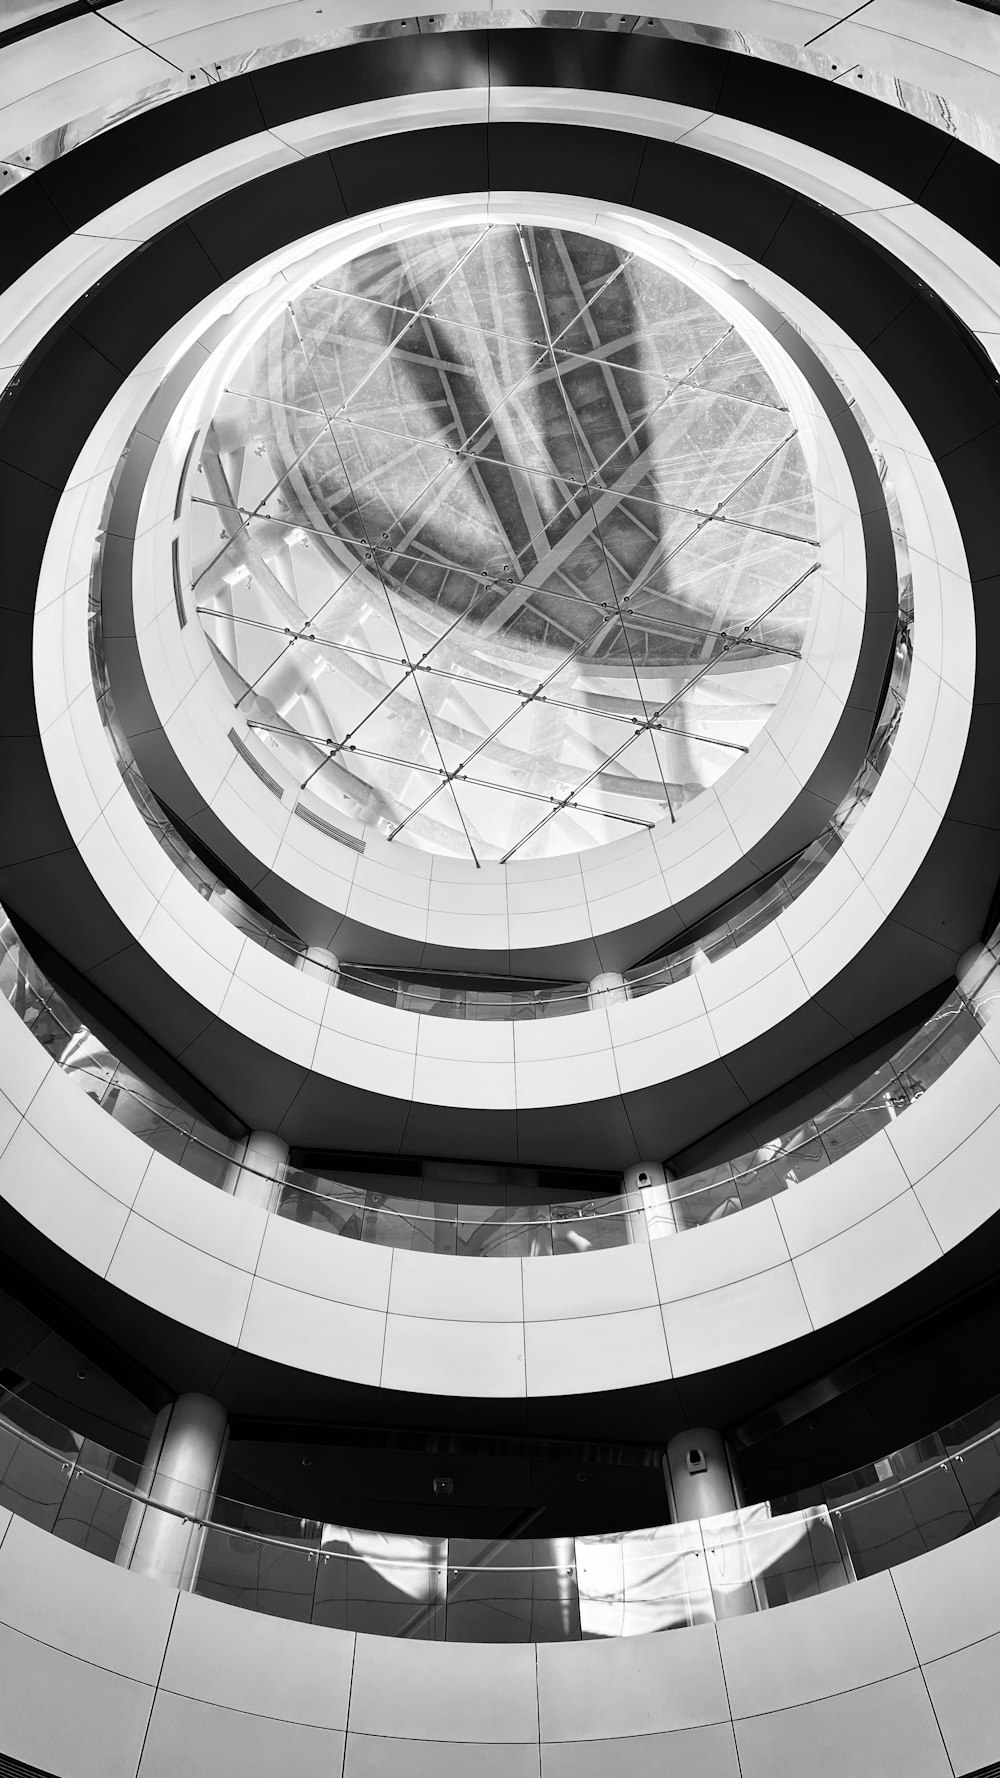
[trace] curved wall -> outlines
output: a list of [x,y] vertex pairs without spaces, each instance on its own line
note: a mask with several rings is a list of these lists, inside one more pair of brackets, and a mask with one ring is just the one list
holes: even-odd
[[[421,852],[348,822],[365,856],[320,843],[303,876],[301,824],[290,819],[299,783],[246,723],[217,670],[199,624],[169,625],[164,549],[178,528],[172,513],[180,459],[188,448],[183,418],[161,414],[167,435],[152,462],[126,465],[116,499],[135,508],[124,484],[146,474],[155,492],[143,499],[132,564],[123,550],[102,578],[101,603],[117,617],[112,683],[140,765],[153,789],[296,930],[311,941],[432,967],[568,970],[588,976],[633,958],[803,846],[829,818],[853,776],[878,704],[896,599],[878,476],[840,388],[783,315],[721,269],[695,257],[650,218],[634,221],[622,206],[597,217],[579,200],[526,194],[400,206],[328,231],[328,266],[315,235],[302,272],[291,254],[276,283],[282,300],[372,239],[386,240],[424,227],[503,223],[505,216],[596,233],[675,271],[745,334],[779,386],[810,464],[824,568],[814,617],[793,682],[751,751],[678,817],[579,855],[482,865]],[[185,404],[186,423],[203,437],[204,413],[253,334],[240,304],[238,344],[191,368],[199,386]],[[232,728],[285,793],[280,813],[248,765],[233,761]],[[453,95],[438,94],[422,115],[408,107],[413,129],[451,116]],[[397,128],[396,102],[365,107],[369,130]],[[518,111],[548,115],[544,95],[520,95]],[[131,656],[122,617],[130,607],[136,636]],[[178,539],[183,574],[187,556],[184,514]],[[333,817],[322,799],[306,796],[311,811]],[[131,565],[135,597],[123,583]]]
[[[473,1263],[351,1247],[349,1275],[332,1277],[334,1242],[298,1232],[188,1180],[78,1098],[10,1014],[0,1118],[4,1223],[23,1258],[118,1336],[140,1330],[181,1387],[214,1380],[236,1401],[308,1402],[311,1385],[355,1366],[390,1407],[438,1379],[457,1418],[470,1394],[557,1405],[555,1393],[604,1387],[616,1399],[651,1375],[693,1380],[670,1398],[678,1410],[771,1395],[803,1369],[836,1357],[995,1264],[1000,1057],[988,1030],[898,1123],[812,1183],[730,1221],[653,1248],[557,1261]],[[1000,1642],[1000,1528],[996,1525],[859,1586],[755,1618],[631,1641],[545,1648],[402,1644],[253,1617],[148,1584],[0,1516],[0,1718],[4,1751],[64,1778],[150,1778],[258,1768],[311,1774],[581,1778],[612,1765],[627,1778],[692,1767],[709,1778],[838,1778],[867,1770],[910,1778],[950,1778],[995,1759],[1000,1743],[996,1674]],[[0,137],[13,145],[119,94],[314,27],[316,8],[277,4],[226,17],[226,0],[127,0],[5,49],[0,74]],[[833,86],[852,74],[851,58],[984,111],[999,109],[1000,37],[992,17],[942,0],[875,0],[851,16],[778,0],[747,0],[739,27],[826,50]],[[912,165],[902,205],[861,202],[859,227],[920,267],[951,258],[940,286],[997,361],[995,274],[979,260],[993,224],[953,144],[930,171]],[[94,240],[82,208],[72,243],[59,247],[64,220],[52,211],[30,248],[51,247],[56,260],[21,283],[0,363],[13,368],[66,305],[131,251],[133,239]],[[950,483],[980,515],[965,533],[975,580],[996,574],[990,477],[973,462],[974,431],[959,439],[930,414]],[[911,480],[955,540],[954,518],[918,457],[891,442],[898,414],[890,397],[881,415],[894,477]],[[947,623],[948,596],[964,584],[965,562],[917,542],[942,592],[938,653],[956,646],[966,672],[972,639]],[[991,858],[975,794],[967,787],[951,835]],[[22,476],[4,494],[18,519],[51,513],[55,504]],[[301,153],[255,123],[254,171]],[[963,264],[938,224],[946,207],[979,244]],[[99,503],[85,484],[60,525],[92,527]],[[981,676],[990,664],[990,598],[980,598]],[[898,357],[921,355],[923,341],[902,327],[890,342]],[[700,20],[730,26],[730,6],[702,0]],[[13,578],[34,570],[11,523]],[[90,671],[78,648],[65,665],[80,692]],[[767,129],[778,93],[756,67]],[[228,188],[235,166],[221,149],[212,175]],[[748,1354],[761,1344],[773,1356],[755,1372]],[[26,755],[16,732],[10,755],[16,771]],[[913,202],[926,185],[939,210]],[[170,178],[159,193],[171,220]],[[860,868],[878,872],[878,846]]]
[[1000,1654],[1000,1524],[856,1585],[752,1617],[631,1639],[534,1646],[401,1642],[268,1618],[174,1591],[98,1560],[5,1513],[0,1516],[0,1712],[6,1753],[63,1778],[203,1778],[230,1771],[284,1771],[296,1778],[463,1778],[472,1770],[492,1778],[592,1778],[612,1768],[624,1778],[650,1778],[665,1771],[696,1771],[703,1778],[825,1778],[876,1771],[890,1778],[952,1778],[989,1761],[1000,1742],[1000,1707],[994,1675]]
[[[537,1075],[536,1104],[523,1093],[519,1104],[507,1077],[517,1072],[499,1048],[512,1040],[495,1026],[460,1033],[461,1054],[455,1054],[456,1032],[422,1021],[427,1028],[421,1115],[407,1120],[405,1140],[415,1147],[428,1147],[429,1132],[441,1130],[441,1107],[451,1103],[459,1114],[452,1122],[453,1144],[466,1143],[473,1128],[482,1145],[488,1138],[490,1105],[496,1114],[492,1127],[507,1142],[510,1113],[524,1110],[525,1128],[551,1144],[552,1151],[565,1159],[569,1131],[592,1158],[597,1127],[608,1125],[609,1058],[604,1033],[619,1024],[622,1042],[615,1054],[615,1084],[623,1092],[622,1068],[633,1067],[623,1090],[624,1119],[610,1138],[618,1150],[639,1156],[661,1146],[659,1125],[646,1114],[642,1094],[659,1091],[665,1073],[675,1067],[690,1098],[692,1053],[699,1033],[705,1038],[704,1102],[715,1119],[725,1114],[725,1074],[710,1069],[724,1030],[727,1049],[745,1056],[746,1076],[737,1082],[744,1099],[761,1077],[763,1030],[779,1022],[787,1057],[801,1067],[802,1026],[794,1016],[809,1003],[809,1017],[822,1034],[850,1029],[850,1012],[840,1007],[840,1018],[823,1006],[838,945],[851,956],[878,929],[881,912],[876,891],[884,879],[884,893],[891,904],[922,846],[943,838],[941,817],[948,805],[948,776],[955,768],[968,717],[966,694],[975,660],[970,628],[954,620],[969,592],[960,572],[965,559],[952,511],[944,498],[927,448],[892,392],[889,381],[873,368],[871,354],[894,328],[887,326],[864,349],[824,321],[813,303],[804,311],[823,336],[829,353],[846,352],[856,377],[879,396],[880,429],[887,435],[900,470],[901,496],[917,522],[923,512],[927,531],[918,533],[919,602],[928,615],[923,624],[926,651],[907,701],[906,717],[891,765],[900,769],[885,777],[854,837],[860,856],[855,864],[847,848],[785,918],[797,925],[796,956],[789,955],[782,932],[763,936],[706,974],[626,1007],[580,1017],[575,1040],[568,1035],[569,1021],[536,1030],[517,1027],[512,1041],[539,1049],[537,1056],[522,1050],[522,1084]],[[744,1312],[752,1305],[745,1295],[714,1298],[711,1315],[700,1320],[690,1305],[702,1294],[692,1287],[695,1246],[688,1245],[683,1278],[668,1275],[682,1263],[668,1256],[681,1250],[663,1243],[659,1249],[573,1260],[582,1269],[561,1303],[556,1295],[536,1312],[530,1289],[513,1272],[498,1270],[487,1301],[477,1280],[474,1309],[460,1307],[468,1292],[461,1269],[451,1271],[456,1306],[450,1315],[417,1313],[429,1300],[439,1306],[445,1299],[435,1294],[434,1268],[462,1262],[436,1262],[424,1255],[389,1255],[354,1262],[383,1270],[368,1283],[330,1284],[333,1255],[317,1253],[309,1231],[247,1225],[239,1232],[248,1245],[290,1244],[298,1237],[300,1256],[289,1272],[252,1282],[253,1270],[244,1259],[227,1272],[228,1293],[220,1292],[203,1312],[211,1318],[199,1331],[212,1338],[229,1340],[234,1332],[252,1351],[370,1386],[414,1389],[418,1344],[427,1350],[421,1388],[513,1398],[576,1392],[616,1380],[636,1386],[709,1370],[742,1355]],[[134,922],[147,933],[149,947],[158,946],[164,976],[189,981],[203,1003],[201,1029],[182,1032],[179,1046],[194,1068],[207,1073],[217,1066],[218,1041],[235,972],[247,970],[238,997],[250,1029],[267,1036],[266,1051],[272,1075],[277,1073],[272,1052],[283,1050],[293,1069],[279,1080],[278,1091],[291,1095],[301,1087],[301,1070],[315,1065],[317,1018],[297,1017],[287,998],[311,994],[318,1002],[323,985],[301,978],[252,945],[219,964],[223,933],[217,916],[187,935],[174,916],[181,904],[194,909],[197,900],[184,885],[175,907],[167,906],[168,886],[161,857],[145,883],[134,866],[142,847],[130,830],[124,850],[115,831],[115,818],[126,836],[128,811],[121,807],[124,794],[105,750],[103,767],[93,753],[93,775],[76,771],[78,737],[66,709],[79,710],[82,724],[88,722],[82,622],[77,624],[64,657],[69,677],[63,685],[57,673],[44,683],[46,742],[55,772],[63,775],[67,818],[78,825],[77,844],[93,876],[107,875],[108,892],[118,900],[124,931]],[[930,1266],[960,1237],[952,1229],[942,1242],[922,1212],[913,1211],[912,1179],[904,1187],[889,1136],[871,1144],[866,1163],[859,1164],[866,1184],[848,1218],[852,1227],[858,1212],[873,1220],[866,1234],[877,1239],[875,1217],[893,1234],[887,1239],[885,1278],[879,1276],[882,1255],[868,1278],[853,1260],[842,1269],[804,1257],[829,1245],[825,1233],[813,1240],[811,1228],[804,1234],[801,1265],[783,1235],[779,1208],[761,1206],[754,1222],[741,1226],[741,1247],[736,1277],[732,1276],[731,1238],[719,1228],[688,1237],[707,1258],[709,1292],[743,1289],[747,1277],[762,1279],[753,1301],[761,1300],[759,1325],[750,1338],[756,1352],[786,1346]],[[368,1129],[374,1113],[385,1111],[385,1101],[364,1097],[373,1079],[384,1081],[388,1052],[399,1067],[399,1098],[405,1105],[415,1090],[419,1020],[327,993],[321,1018],[332,1017],[337,1061],[331,1070],[315,1069],[320,1091],[326,1096],[324,1115],[329,1117],[329,1074],[356,1069],[354,1110]],[[48,666],[64,590],[70,591],[80,604],[96,500],[113,468],[118,434],[148,394],[139,383],[114,392],[109,377],[106,391],[113,396],[99,430],[106,460],[91,458],[92,476],[73,481],[71,497],[61,510],[45,561],[63,569],[46,582],[38,637],[40,658]],[[159,1313],[186,1318],[189,1281],[157,1262],[138,1209],[129,1232],[123,1212],[120,1226],[109,1225],[98,1270],[140,1299],[151,1289]],[[171,1195],[170,1207],[162,1213],[181,1229],[180,1246],[201,1254],[212,1244],[236,1240],[236,1221],[247,1207],[215,1205],[210,1213],[218,1233],[192,1235],[177,1213],[182,1194]],[[880,959],[880,988],[898,975],[913,930],[907,917],[927,923],[927,909],[908,909],[899,923],[897,946]],[[954,851],[958,829],[967,845],[975,846],[984,874],[993,843],[988,828],[954,821],[948,830],[949,852]],[[476,1387],[468,1390],[457,1379],[455,1323],[477,1330],[465,1359],[476,1356]],[[123,984],[133,959],[116,953],[100,958],[94,976],[108,987]],[[52,858],[24,859],[14,876],[23,891],[30,885],[38,892]],[[789,283],[780,275],[781,257],[768,250],[767,289],[794,300]],[[396,1288],[400,1331],[391,1348],[382,1344],[388,1329],[398,1322],[387,1320],[390,1304],[388,1263]],[[963,261],[950,231],[940,232],[938,259],[944,250],[972,279],[975,260]],[[543,126],[545,139],[565,153],[583,139],[578,129],[561,137],[551,121]],[[959,1135],[958,1143],[992,1111],[992,1083]],[[49,1204],[15,1202],[29,1217],[38,1216],[55,1232],[57,1221]],[[944,971],[951,960],[947,946],[925,932],[928,956]],[[807,1216],[821,1216],[816,1209],[836,1178],[843,1177],[833,1168],[829,1179],[809,1193]],[[932,413],[925,403],[924,420],[934,424],[940,450],[948,438],[946,413]],[[113,346],[121,367],[140,355],[136,338]],[[161,371],[184,331],[156,348]],[[752,270],[746,244],[733,247],[733,265]],[[993,409],[987,405],[962,416],[966,432]],[[82,1230],[78,1214],[73,1235],[93,1253],[93,1229]],[[811,1304],[798,1273],[813,1273],[818,1298]],[[567,1105],[567,1093],[573,1116],[556,1126],[551,1107]],[[439,84],[451,74],[451,45],[436,76]],[[948,471],[953,496],[965,495],[958,471]],[[564,1328],[578,1342],[578,1357],[564,1349]],[[907,394],[919,406],[919,384],[925,376],[907,385]],[[942,657],[957,683],[937,678]],[[969,873],[950,865],[949,888]],[[233,1076],[233,1058],[246,1062],[247,1048],[230,1053],[229,1078]],[[540,103],[537,90],[522,102],[533,111]],[[986,1042],[972,1048],[993,1065]],[[891,356],[886,359],[887,369],[907,380]],[[970,1222],[981,1220],[987,1207],[980,1200]],[[94,318],[76,318],[75,326],[94,329]],[[108,301],[117,293],[113,278],[103,290]],[[727,1304],[739,1333],[733,1346]],[[366,131],[378,122],[374,112],[359,126]],[[671,1050],[667,1048],[666,1008],[674,1009],[669,1023]],[[94,715],[89,732],[104,746]],[[30,382],[17,392],[21,405],[27,392],[35,393]],[[293,1280],[287,1302],[275,1294]],[[784,269],[791,277],[795,255],[790,250]],[[643,129],[649,129],[649,106],[640,114]],[[856,328],[867,339],[874,319]],[[970,524],[968,499],[963,507],[963,525]],[[833,1210],[836,1235],[846,1230]],[[871,959],[864,955],[863,972],[870,977]],[[912,777],[919,773],[920,794],[914,793]],[[796,177],[818,177],[814,166]],[[911,183],[920,184],[912,169],[904,169]],[[217,210],[209,220],[217,224],[226,212]],[[261,1116],[271,1107],[255,1098]],[[391,62],[391,78],[398,81],[397,61]],[[322,1284],[307,1284],[322,1269]],[[913,982],[908,982],[903,997],[912,998]],[[191,274],[196,286],[205,269]],[[228,929],[226,943],[234,945],[235,935]],[[705,993],[715,1002],[706,1012]],[[934,153],[954,152],[934,144]],[[355,1330],[351,1340],[345,1338],[345,1327]],[[837,301],[848,301],[842,285]],[[942,463],[955,454],[943,449]],[[81,204],[94,203],[93,197],[80,197]],[[296,68],[296,76],[307,73],[305,65]],[[198,903],[200,921],[208,912]],[[117,795],[118,815],[110,815]],[[58,884],[65,902],[65,880]]]
[[[254,1059],[254,1024],[268,1025],[288,1064],[264,1087],[259,1070],[252,1076],[260,1116],[292,1139],[315,1144],[330,1072],[350,1088],[337,1105],[338,1122],[378,1115],[389,1133],[411,1149],[427,1147],[429,1129],[447,1133],[448,1152],[465,1153],[471,1136],[468,1109],[474,1102],[489,1107],[473,1121],[492,1154],[510,1154],[515,1141],[522,1160],[550,1161],[576,1139],[593,1151],[599,1125],[606,1146],[599,1158],[621,1163],[690,1139],[698,1126],[677,1130],[677,1117],[723,1116],[739,1107],[759,1076],[763,1051],[754,1058],[751,1047],[765,1030],[750,1004],[763,1004],[757,988],[766,979],[771,1009],[764,1025],[782,1021],[782,1042],[801,1060],[804,1043],[818,1053],[873,1016],[867,995],[876,979],[883,994],[909,970],[908,992],[942,978],[951,960],[923,910],[933,891],[905,876],[886,892],[891,900],[908,884],[910,906],[903,918],[889,921],[892,944],[885,944],[873,898],[848,869],[845,857],[825,885],[843,905],[838,925],[832,904],[804,896],[797,918],[821,917],[802,938],[815,942],[818,969],[788,950],[780,927],[757,946],[758,956],[724,962],[703,986],[715,1003],[704,1018],[700,988],[651,996],[641,1017],[635,1006],[612,1010],[622,1029],[610,1048],[598,1026],[605,1014],[587,1016],[587,1031],[569,1035],[564,1022],[513,1036],[496,1028],[461,1033],[461,1054],[455,1054],[455,1036],[435,1028],[422,1035],[409,1015],[376,1016],[377,1029],[368,1029],[370,1014],[333,1006],[338,1030],[326,1046],[333,1060],[329,1069],[319,1060],[315,1016],[277,1021],[275,1006],[310,990],[278,986],[286,972],[272,960],[236,960],[256,978],[231,996],[219,982],[245,1043],[231,1051],[230,1068],[211,1083],[223,1099]],[[960,823],[948,829],[950,844],[937,855],[949,860],[948,900],[957,925],[954,899],[991,870],[988,827]],[[868,854],[879,854],[884,875],[921,855],[913,823],[919,816],[929,838],[938,818],[928,802],[908,796],[905,779],[896,779],[896,796],[907,797],[908,829],[897,821],[901,804],[890,805],[897,852],[886,851],[884,829],[868,829]],[[937,721],[932,759],[939,774],[964,718],[961,696],[935,699],[929,682],[923,685],[923,714]],[[209,1008],[215,1025],[201,1037],[187,1015],[192,1066],[215,1069],[226,1019],[221,1000]],[[701,1078],[685,1070],[683,1091],[667,1100],[660,1091],[666,1030],[687,1059],[702,1057]],[[160,923],[171,942],[171,974],[206,973],[205,957],[233,940],[203,936],[184,970],[171,910]],[[853,993],[838,978],[836,950],[875,942],[877,932],[882,953],[876,977],[867,956]],[[372,1065],[382,1044],[394,1055],[399,1104],[363,1098],[380,1073]],[[603,1099],[600,1118],[575,1116],[557,1129],[541,1116],[573,1082],[572,1106]],[[95,869],[121,874],[121,849],[115,838],[102,843],[95,823],[84,842]],[[950,529],[946,544],[936,544],[933,570],[922,560],[921,574],[940,613],[943,561],[960,562]],[[948,791],[928,774],[922,782],[941,808]],[[961,598],[961,581],[952,566],[948,589],[950,608]],[[934,615],[924,633],[932,645],[943,627]],[[948,528],[947,506],[938,497],[934,515]],[[913,934],[919,923],[924,940],[918,967]],[[968,649],[958,672],[963,681],[972,668]],[[22,886],[40,875],[29,868],[19,872]],[[924,496],[930,502],[934,483],[923,474]],[[917,727],[917,752],[925,752],[926,734]],[[518,1056],[516,1044],[538,1052]]]
[[143,1337],[176,1387],[203,1388],[238,1406],[251,1384],[275,1404],[291,1388],[299,1399],[331,1400],[329,1384],[352,1385],[359,1415],[398,1414],[403,1396],[495,1403],[493,1419],[543,1426],[544,1415],[572,1397],[614,1423],[616,1393],[657,1386],[662,1416],[703,1413],[710,1396],[721,1419],[745,1418],[751,1396],[761,1405],[799,1378],[810,1354],[825,1366],[893,1323],[893,1292],[903,1291],[909,1314],[976,1272],[975,1234],[994,1236],[1000,1189],[993,1157],[1000,1116],[1000,1023],[991,1023],[922,1098],[886,1129],[813,1179],[729,1219],[646,1245],[561,1257],[478,1259],[395,1250],[318,1233],[226,1196],[149,1149],[70,1084],[5,1003],[0,1009],[11,1078],[6,1085],[0,1194],[8,1210],[6,1238],[13,1258],[30,1251],[29,1228],[78,1263],[88,1313],[111,1330],[121,1323],[120,1295],[149,1311]]

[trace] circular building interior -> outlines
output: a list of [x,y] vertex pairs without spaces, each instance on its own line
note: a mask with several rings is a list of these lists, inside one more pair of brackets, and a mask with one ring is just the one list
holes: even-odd
[[1000,1769],[1000,1386],[1000,1022],[1000,717],[989,670],[999,575],[991,505],[1000,463],[1000,26],[991,0],[877,0],[838,12],[780,0],[699,4],[685,18],[496,11],[390,20],[365,8],[26,0],[0,15],[0,508],[4,699],[0,906],[0,1767],[14,1778],[164,1778],[287,1771],[305,1778],[589,1778],[612,1762],[625,1778],[697,1768],[707,1778],[983,1778]]

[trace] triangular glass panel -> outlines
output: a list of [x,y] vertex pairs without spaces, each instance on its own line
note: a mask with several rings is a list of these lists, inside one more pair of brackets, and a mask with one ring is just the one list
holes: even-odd
[[613,758],[609,757],[606,767],[581,796],[581,800],[594,802],[612,814],[635,817],[652,822],[660,821],[671,812],[672,781],[664,766],[652,735],[646,730],[625,744]]
[[630,455],[638,455],[644,447],[647,429],[653,417],[670,397],[670,385],[661,378],[626,368],[598,356],[578,355],[556,350],[555,361],[564,393],[573,410],[594,471],[620,450],[624,441],[635,439]]
[[641,454],[637,457],[633,440],[626,441],[601,467],[600,478],[605,486],[616,486],[623,473],[633,478],[632,497],[639,497],[637,469],[644,471],[640,497],[707,514],[732,496],[744,480],[780,447],[790,431],[787,416],[775,410],[731,401],[728,397],[684,388],[678,389],[652,414],[643,429]]
[[748,657],[717,662],[711,671],[693,680],[660,719],[665,727],[690,729],[704,736],[739,745],[749,746],[781,695],[793,664],[783,657]]
[[480,772],[478,762],[473,762],[467,775],[456,781],[455,791],[475,839],[477,855],[484,861],[501,859],[513,848],[518,847],[531,832],[551,819],[554,807],[545,794],[531,795],[491,780],[488,770]]
[[[814,546],[748,532],[718,521],[704,526],[676,552],[667,565],[670,586],[676,598],[690,609],[692,621],[737,634],[756,619],[805,573],[817,559]],[[770,632],[777,643],[778,634]]]
[[[445,855],[466,858],[474,855],[469,832],[450,783],[444,779],[429,793],[423,782],[414,784],[408,798],[408,806],[403,812],[397,825],[400,842],[406,844],[415,844]],[[395,838],[397,829],[393,828],[388,837]]]
[[323,288],[337,293],[354,295],[405,309],[417,310],[452,274],[460,261],[484,234],[483,226],[471,224],[416,235],[394,242],[385,242],[324,275],[317,283]]
[[463,259],[429,305],[434,318],[505,339],[545,347],[546,327],[532,282],[521,238],[531,252],[532,231],[521,232],[515,225],[495,224]]
[[650,610],[635,609],[633,600],[627,623],[623,623],[624,641],[637,686],[639,699],[650,711],[672,697],[689,676],[721,653],[725,642],[719,633],[697,628],[683,606],[650,602]]
[[811,481],[799,438],[793,436],[784,448],[758,469],[722,508],[727,521],[740,522],[805,540],[816,540],[817,525]]
[[611,492],[593,489],[593,500],[599,533],[610,568],[612,583],[619,596],[644,586],[694,533],[702,522],[696,515]]
[[631,258],[609,282],[604,281],[611,261],[598,258],[582,286],[589,300],[576,319],[560,333],[556,343],[560,348],[603,358],[672,383],[691,372],[728,330],[728,323],[677,278],[639,258]]
[[685,805],[722,775],[741,755],[733,750],[712,745],[699,737],[696,725],[688,726],[672,712],[663,727],[640,738],[618,761],[619,768],[635,773],[637,779],[645,778],[653,790],[647,806],[650,813],[655,807],[661,820],[665,814],[677,815]]
[[[398,763],[409,770],[418,770],[432,777],[442,777],[451,767],[443,757],[431,717],[414,674],[400,672],[397,685],[382,696],[358,701],[368,706],[348,728],[351,747],[372,762]],[[380,764],[372,763],[365,769],[376,783],[382,774]]]
[[689,386],[718,392],[740,401],[787,411],[786,405],[752,349],[735,329],[725,335],[687,379]]
[[286,308],[280,312],[229,376],[226,387],[227,398],[240,398],[258,404],[263,415],[270,407],[285,407],[324,417],[324,409],[310,361],[290,310]]
[[328,357],[337,352],[381,353],[391,346],[413,322],[413,311],[370,300],[361,294],[337,293],[315,286],[296,297],[289,306],[289,313],[295,332],[310,361],[317,355]]

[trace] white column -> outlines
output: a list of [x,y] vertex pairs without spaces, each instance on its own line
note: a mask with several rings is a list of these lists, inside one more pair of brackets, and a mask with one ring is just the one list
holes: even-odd
[[324,980],[332,987],[339,985],[340,966],[339,958],[330,950],[320,946],[310,946],[296,958],[296,968],[307,975]]
[[588,984],[588,1010],[595,1010],[605,1006],[623,1003],[628,999],[627,987],[622,974],[607,972],[594,977]]
[[716,1431],[703,1427],[684,1430],[669,1441],[664,1458],[664,1473],[672,1517],[676,1523],[735,1511],[743,1502],[724,1441]]
[[229,1165],[222,1189],[231,1195],[269,1210],[276,1208],[289,1156],[289,1145],[278,1136],[266,1131],[251,1131],[243,1143],[242,1152]]
[[997,952],[990,946],[977,944],[964,953],[959,961],[956,972],[957,985],[981,1024],[989,1022],[1000,1007],[1000,971]]
[[624,1218],[630,1230],[629,1238],[632,1244],[643,1244],[654,1238],[678,1232],[674,1207],[671,1200],[669,1184],[671,1177],[668,1169],[658,1162],[641,1162],[625,1170],[622,1181],[623,1207],[632,1212]]
[[202,1521],[211,1517],[228,1434],[226,1411],[216,1400],[200,1394],[185,1394],[163,1410],[156,1421],[138,1483],[138,1492],[148,1498],[131,1503],[116,1560],[117,1564],[184,1590],[194,1586],[205,1537]]
[[700,1535],[704,1550],[704,1589],[693,1589],[704,1609],[709,1607],[717,1619],[746,1615],[760,1608],[754,1581],[753,1543],[744,1544],[744,1533],[736,1514],[744,1502],[726,1443],[716,1431],[703,1427],[684,1430],[669,1441],[663,1461],[665,1479],[672,1518],[675,1523],[701,1521]]

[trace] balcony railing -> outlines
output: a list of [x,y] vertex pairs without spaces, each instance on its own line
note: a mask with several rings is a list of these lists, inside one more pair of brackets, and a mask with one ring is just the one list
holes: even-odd
[[[570,1641],[634,1635],[758,1612],[836,1589],[949,1542],[1000,1515],[999,1400],[987,1405],[995,1423],[971,1433],[972,1417],[870,1466],[876,1485],[845,1476],[806,1497],[756,1505],[705,1520],[599,1536],[495,1540],[397,1535],[346,1527],[228,1499],[217,1499],[210,1519],[172,1513],[189,1525],[196,1554],[192,1591],[235,1606],[310,1623],[420,1640],[508,1642]],[[171,1514],[141,1490],[139,1466],[68,1430],[8,1392],[0,1395],[0,1505],[82,1549],[115,1562],[135,1502],[151,1513]]]
[[[886,1063],[835,1103],[758,1148],[667,1184],[623,1196],[581,1197],[575,1201],[503,1207],[416,1199],[402,1182],[398,1194],[294,1168],[281,1177],[265,1173],[274,1212],[310,1227],[355,1239],[412,1250],[483,1257],[530,1257],[576,1253],[644,1242],[718,1220],[804,1182],[882,1130],[931,1086],[979,1033],[979,1019],[956,990],[927,1024]],[[155,1150],[219,1189],[231,1184],[236,1163],[233,1146],[163,1084],[142,1077],[106,1047],[35,964],[8,920],[0,918],[0,991],[72,1083]]]

